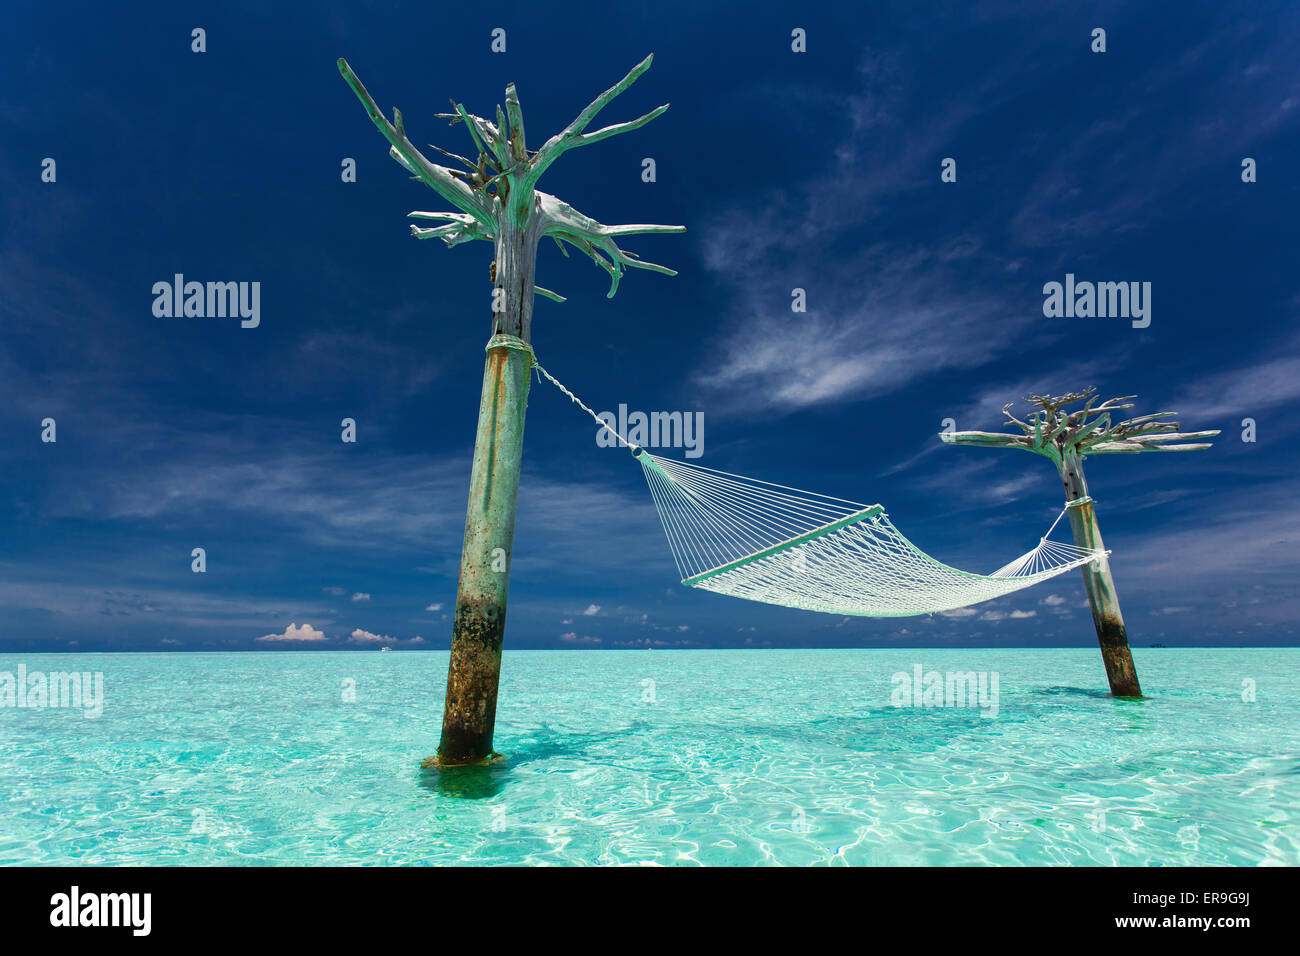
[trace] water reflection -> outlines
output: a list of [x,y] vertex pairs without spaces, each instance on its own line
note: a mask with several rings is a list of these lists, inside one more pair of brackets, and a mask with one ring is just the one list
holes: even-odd
[[509,774],[508,763],[503,760],[489,765],[456,767],[438,767],[428,762],[421,765],[418,783],[422,788],[443,796],[473,800],[488,799],[502,793]]

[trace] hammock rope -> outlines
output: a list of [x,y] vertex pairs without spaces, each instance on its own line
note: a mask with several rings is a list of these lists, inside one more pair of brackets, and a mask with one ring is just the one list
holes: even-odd
[[630,450],[641,465],[683,584],[720,594],[777,605],[851,616],[894,617],[950,611],[1010,594],[1101,559],[1109,553],[1050,540],[1050,534],[1075,502],[1068,502],[1036,547],[986,576],[946,566],[919,549],[896,529],[880,504],[867,505],[653,455],[628,440],[534,361],[534,368]]

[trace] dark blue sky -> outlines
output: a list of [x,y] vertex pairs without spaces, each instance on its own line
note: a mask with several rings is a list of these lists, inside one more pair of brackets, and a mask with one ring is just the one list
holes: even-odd
[[[1002,402],[1096,384],[1105,395],[1139,393],[1138,413],[1175,409],[1188,429],[1225,429],[1210,452],[1090,458],[1087,468],[1133,644],[1267,644],[1296,642],[1300,366],[1296,226],[1300,212],[1300,9],[1290,3],[1067,4],[997,3],[831,5],[699,4],[321,4],[267,12],[258,4],[173,5],[134,13],[93,4],[7,2],[0,24],[0,650],[368,647],[367,634],[430,649],[447,647],[489,310],[491,246],[420,242],[408,236],[407,211],[449,207],[398,167],[334,65],[344,55],[385,110],[400,107],[413,140],[467,153],[467,134],[435,118],[451,97],[488,116],[516,81],[533,148],[651,51],[655,65],[597,124],[631,119],[666,101],[673,107],[647,128],[564,155],[540,186],[603,222],[683,223],[688,234],[628,239],[630,249],[681,271],[673,278],[633,270],[610,301],[607,276],[587,260],[542,247],[537,280],[569,301],[537,301],[533,344],[546,367],[598,409],[702,411],[705,465],[887,507],[897,527],[940,561],[985,573],[1032,546],[1056,514],[1063,495],[1050,463],[1018,452],[940,446],[939,423],[997,429]],[[640,471],[624,451],[596,447],[594,426],[548,384],[532,386],[506,647],[1095,643],[1077,574],[953,616],[876,621],[795,612],[681,589]],[[1070,272],[1089,280],[1152,282],[1152,321],[1044,318],[1042,286]],[[261,320],[155,318],[151,287],[178,272],[190,279],[261,282]],[[322,633],[319,642],[258,642],[294,623]],[[340,442],[342,418],[357,420],[359,442]],[[1107,29],[1107,53],[1090,52],[1092,28]],[[940,183],[943,158],[957,159],[957,183]],[[192,548],[207,549],[207,573],[191,573]],[[1242,158],[1257,160],[1258,183],[1241,182]],[[207,53],[190,52],[192,28],[206,29]],[[490,52],[493,28],[507,30],[507,53]],[[790,312],[793,288],[806,289],[808,312]],[[340,181],[343,158],[356,158],[357,183]],[[807,30],[807,53],[790,51],[793,28]],[[1241,441],[1243,417],[1257,420],[1258,442]],[[57,444],[40,441],[45,417],[57,420]],[[41,182],[43,158],[57,160],[57,182]],[[656,159],[657,182],[641,181],[643,158]]]

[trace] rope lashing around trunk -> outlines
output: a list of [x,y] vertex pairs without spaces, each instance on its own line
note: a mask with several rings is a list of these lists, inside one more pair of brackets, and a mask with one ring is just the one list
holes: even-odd
[[495,348],[505,348],[526,353],[529,357],[531,366],[536,364],[535,354],[530,344],[519,337],[506,333],[496,333],[490,339],[485,347],[485,351],[489,351]]
[[627,447],[642,467],[683,584],[703,590],[776,605],[845,615],[879,617],[907,616],[954,610],[1018,591],[1099,559],[1108,553],[1050,540],[1049,535],[1076,500],[1068,503],[1035,548],[986,576],[945,566],[916,547],[894,527],[882,507],[831,497],[653,455],[628,440],[538,364],[533,357],[533,368]]

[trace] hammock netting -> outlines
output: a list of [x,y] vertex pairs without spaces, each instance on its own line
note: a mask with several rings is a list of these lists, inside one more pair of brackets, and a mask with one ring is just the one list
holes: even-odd
[[910,616],[957,609],[1019,591],[1100,558],[1105,554],[1042,538],[1036,548],[986,576],[945,566],[917,548],[895,528],[882,508],[791,488],[651,455],[642,449],[638,455],[684,584],[702,590],[782,606],[847,615],[879,617]]
[[[788,607],[853,616],[887,617],[910,616],[953,610],[1013,593],[1097,560],[1104,560],[1107,553],[1049,540],[1065,509],[1035,548],[986,576],[945,566],[917,548],[893,526],[883,508],[809,492],[652,455],[629,441],[533,359],[533,368],[633,452],[641,463],[684,585],[729,596]],[[533,353],[526,343],[499,334],[488,344],[501,343]]]

